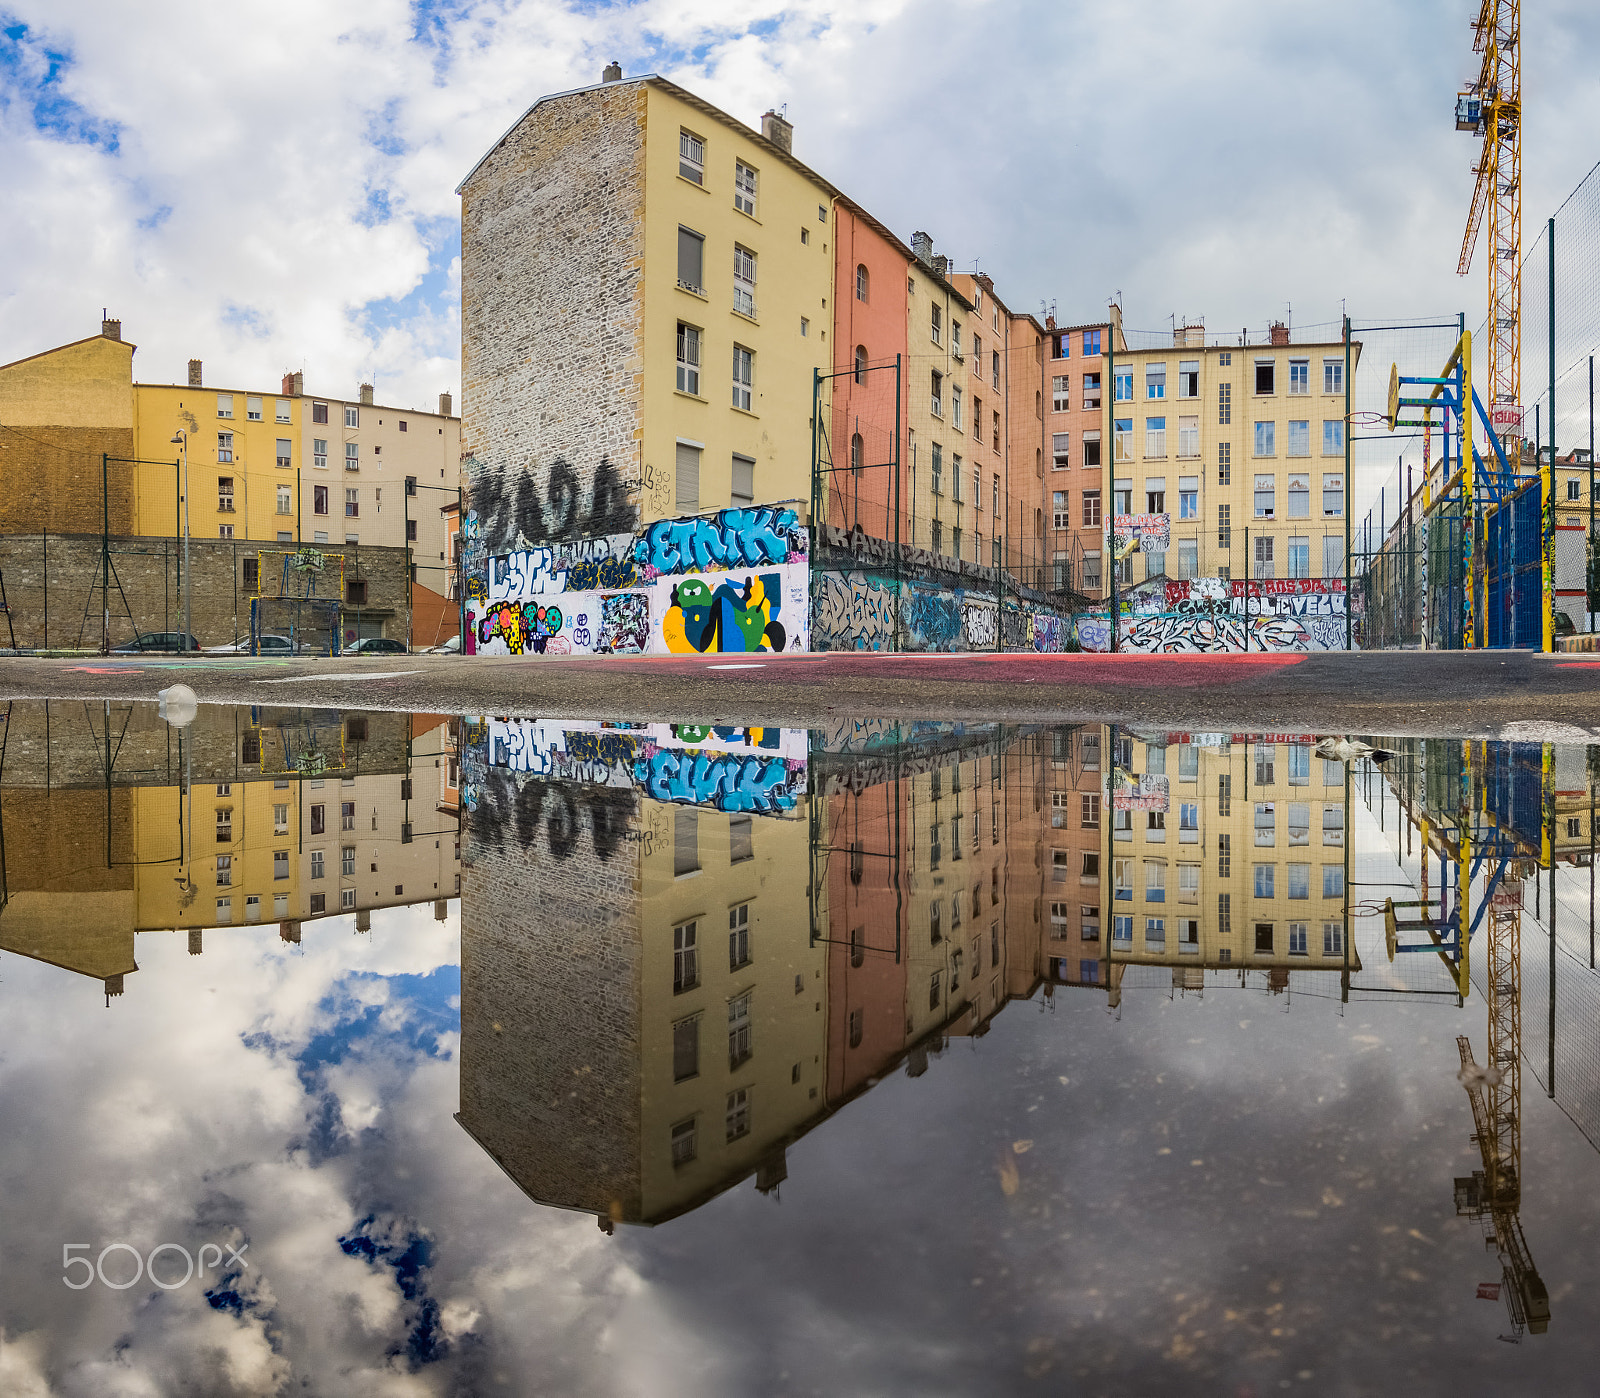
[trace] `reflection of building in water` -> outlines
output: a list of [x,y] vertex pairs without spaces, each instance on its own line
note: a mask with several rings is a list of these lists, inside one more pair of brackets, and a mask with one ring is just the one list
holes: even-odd
[[764,1188],[783,1179],[783,1148],[821,1112],[825,1038],[823,949],[809,938],[804,733],[773,730],[625,730],[490,722],[465,754],[470,839],[463,888],[461,1123],[533,1199],[617,1220],[655,1223],[694,1207],[753,1171]]
[[277,922],[286,940],[299,941],[304,920],[354,912],[358,931],[366,928],[371,909],[428,900],[442,920],[445,900],[458,891],[455,815],[437,809],[448,726],[436,718],[430,731],[411,733],[404,714],[343,715],[325,710],[202,707],[189,729],[170,730],[149,705],[40,703],[11,705],[0,809],[4,821],[6,881],[22,897],[0,913],[0,947],[95,976],[116,994],[135,965],[135,932],[186,928],[191,952],[201,951],[203,930],[235,923]]
[[1168,968],[1173,988],[1201,989],[1207,969],[1239,976],[1261,971],[1273,991],[1287,987],[1290,974],[1303,971],[1335,972],[1345,979],[1362,968],[1351,939],[1346,904],[1348,853],[1345,831],[1346,780],[1343,765],[1317,757],[1311,734],[1152,734],[1097,727],[1054,732],[1050,768],[1048,976],[1055,983],[1111,986],[1113,1004],[1130,977],[1152,985],[1147,968]]

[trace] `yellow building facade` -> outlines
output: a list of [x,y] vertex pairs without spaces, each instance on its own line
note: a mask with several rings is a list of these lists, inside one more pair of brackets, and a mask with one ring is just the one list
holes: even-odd
[[789,154],[787,123],[770,114],[765,124],[771,140],[670,83],[644,78],[643,363],[638,432],[644,475],[643,518],[649,520],[755,502],[809,501],[814,370],[828,367],[834,191]]

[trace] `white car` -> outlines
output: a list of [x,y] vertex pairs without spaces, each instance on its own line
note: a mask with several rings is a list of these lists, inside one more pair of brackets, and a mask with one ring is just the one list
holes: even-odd
[[434,654],[459,654],[461,650],[461,636],[457,634],[450,637],[445,641],[428,649],[425,653]]
[[[263,656],[287,656],[306,652],[305,643],[292,643],[288,637],[266,633],[259,638],[259,654]],[[206,653],[214,655],[249,655],[257,653],[250,638],[246,637],[231,644],[206,648]]]

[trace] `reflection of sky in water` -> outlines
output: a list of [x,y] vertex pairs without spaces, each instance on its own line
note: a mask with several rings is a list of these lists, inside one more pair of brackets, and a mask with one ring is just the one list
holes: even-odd
[[[958,1038],[915,1080],[897,1073],[789,1149],[788,1178],[775,1198],[744,1185],[669,1225],[602,1236],[591,1217],[533,1205],[455,1123],[460,976],[454,903],[449,924],[434,923],[426,906],[374,913],[372,935],[352,936],[346,919],[306,925],[303,950],[285,946],[270,927],[220,930],[191,958],[180,934],[140,933],[138,983],[108,1011],[89,982],[13,955],[0,964],[0,1257],[0,1394],[325,1393],[1170,1393],[1588,1391],[1597,1292],[1595,1154],[1526,1077],[1523,1226],[1553,1298],[1550,1334],[1505,1346],[1502,1306],[1472,1299],[1477,1282],[1500,1279],[1478,1223],[1454,1217],[1451,1182],[1478,1164],[1453,1038],[1483,1039],[1483,1002],[1337,1001],[1208,986],[1203,997],[1130,990],[1113,1016],[1102,992],[1068,989],[1007,1008],[982,1039]],[[177,1290],[68,1291],[60,1284],[62,1243],[248,1242],[248,1263]],[[1376,826],[1356,802],[1357,878],[1383,879]]]

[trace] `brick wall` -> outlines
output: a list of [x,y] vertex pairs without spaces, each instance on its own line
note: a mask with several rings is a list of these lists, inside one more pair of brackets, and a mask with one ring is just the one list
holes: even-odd
[[640,1006],[639,797],[631,790],[532,780],[519,787],[513,778],[491,772],[481,784],[462,872],[460,1122],[529,1195],[542,1202],[631,1220],[640,1217]]
[[[101,537],[97,534],[0,534],[0,571],[19,648],[98,649],[101,638]],[[193,570],[192,629],[202,647],[228,643],[249,634],[251,593],[245,587],[245,560],[258,560],[263,591],[277,594],[283,545],[261,541],[194,539],[189,543]],[[111,562],[115,572],[111,594],[111,644],[116,647],[138,632],[182,630],[182,538],[112,537]],[[406,578],[404,548],[320,546],[324,555],[344,557],[344,578],[366,580],[368,597],[362,615],[381,620],[387,634],[405,638]],[[357,608],[346,606],[345,623],[353,626]],[[0,647],[10,638],[0,625]],[[320,592],[333,585],[332,571]]]
[[632,530],[639,520],[638,427],[642,356],[645,89],[633,84],[608,86],[543,103],[524,118],[462,186],[462,454],[482,542],[492,553],[514,546],[519,533],[531,543]]

